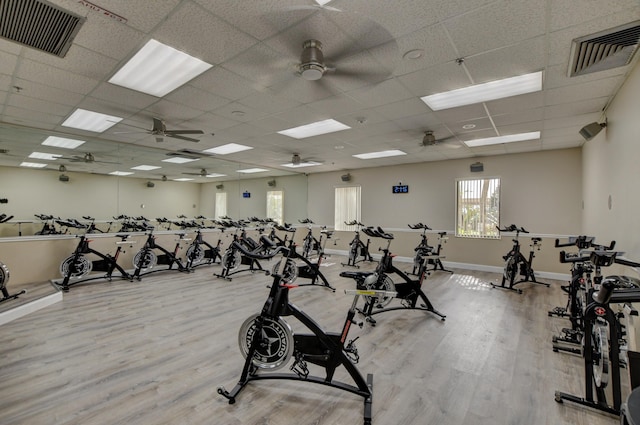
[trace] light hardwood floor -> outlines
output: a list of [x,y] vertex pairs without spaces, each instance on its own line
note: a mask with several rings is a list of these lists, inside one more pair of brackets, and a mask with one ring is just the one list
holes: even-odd
[[[341,425],[362,423],[362,398],[320,385],[286,381],[250,382],[233,406],[215,392],[219,385],[231,389],[239,378],[244,360],[238,349],[238,329],[247,316],[259,312],[266,297],[271,279],[260,274],[237,274],[231,283],[211,276],[220,266],[203,267],[190,274],[172,272],[151,274],[139,282],[118,281],[74,286],[61,302],[0,327],[0,424],[100,424]],[[552,352],[551,336],[567,323],[561,319],[547,317],[547,310],[565,302],[557,281],[549,288],[523,284],[524,295],[489,287],[500,276],[457,269],[454,275],[437,271],[426,282],[426,292],[436,308],[448,316],[445,322],[426,312],[398,311],[377,315],[378,326],[353,327],[349,338],[360,336],[357,343],[361,358],[358,366],[363,374],[374,373],[373,423],[380,425],[508,425],[617,424],[618,419],[566,403],[558,405],[554,400],[555,389],[584,395],[581,358]],[[303,287],[292,290],[290,300],[330,331],[339,331],[352,299],[341,291],[353,287],[353,281],[339,277],[341,258],[332,256],[323,270],[337,290],[335,294],[321,287]],[[292,319],[293,332],[305,330]],[[336,376],[348,383],[345,372]]]

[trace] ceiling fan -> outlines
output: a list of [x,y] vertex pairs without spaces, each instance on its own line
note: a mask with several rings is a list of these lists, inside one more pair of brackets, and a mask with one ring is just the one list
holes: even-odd
[[70,157],[59,157],[59,159],[67,160],[71,162],[75,162],[94,163],[115,164],[119,164],[119,162],[112,161],[96,160],[93,154],[89,152],[87,152],[82,155],[74,155]]
[[[397,46],[392,35],[382,26],[363,15],[324,6],[295,6],[264,15],[269,22],[282,36],[279,41],[283,43],[291,56],[295,56],[299,59],[294,65],[289,61],[287,67],[293,68],[294,74],[308,81],[317,81],[325,79],[341,79],[360,80],[368,84],[380,82],[392,74],[387,65],[392,64]],[[377,56],[375,61],[367,50],[383,44],[387,47],[384,52],[390,56],[388,61]],[[334,34],[327,34],[326,20],[333,22],[345,36],[340,42]],[[284,61],[279,59],[272,62],[276,69],[283,67]],[[297,25],[283,31],[292,21],[300,21]],[[364,55],[369,55],[367,60],[363,60]],[[351,56],[359,60],[350,61]],[[328,40],[326,46],[321,40]]]
[[425,130],[423,134],[422,140],[419,142],[419,146],[424,147],[439,145],[446,145],[446,147],[457,148],[461,146],[457,143],[450,143],[456,140],[456,136],[451,136],[443,138],[436,138],[433,131],[429,130]]
[[202,168],[199,172],[184,172],[181,174],[189,175],[193,175],[202,177],[206,177],[209,174],[206,169]]
[[[121,123],[121,124],[136,128],[144,129],[147,134],[155,135],[156,142],[164,142],[164,137],[168,137],[193,142],[199,142],[199,139],[189,137],[181,136],[184,134],[204,134],[203,130],[168,130],[163,120],[153,117],[153,125],[151,130],[147,130],[141,127],[134,126],[129,124]],[[117,132],[113,134],[122,134],[128,132]]]

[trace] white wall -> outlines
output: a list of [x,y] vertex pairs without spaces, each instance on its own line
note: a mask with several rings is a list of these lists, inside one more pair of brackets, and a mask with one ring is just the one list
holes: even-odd
[[[606,112],[608,127],[597,136],[583,145],[583,195],[584,199],[583,226],[583,233],[596,236],[598,241],[604,243],[614,239],[618,242],[616,248],[626,252],[629,258],[640,261],[640,193],[638,189],[640,177],[640,67],[637,63],[634,69]],[[611,196],[611,208],[609,208],[608,196]]]
[[[553,245],[558,236],[581,234],[581,199],[582,195],[581,150],[576,148],[528,153],[364,169],[351,171],[352,181],[344,184],[339,177],[345,172],[314,174],[309,175],[309,216],[316,223],[334,226],[334,187],[353,184],[362,186],[362,222],[366,225],[374,225],[393,230],[396,236],[392,246],[393,252],[400,256],[411,257],[420,237],[409,231],[407,224],[421,222],[436,230],[448,231],[450,236],[446,246],[446,261],[466,266],[473,265],[499,267],[503,265],[502,257],[511,247],[511,235],[498,240],[453,238],[455,223],[455,184],[457,178],[501,177],[501,224],[522,226],[534,234],[545,236],[542,251],[536,254],[535,270],[567,274],[567,268],[558,262],[558,251]],[[338,232],[331,248],[345,251],[352,236],[349,232]],[[391,186],[400,182],[409,185],[409,194],[392,194]],[[470,173],[469,165],[479,160],[485,165],[482,173]],[[525,236],[521,240],[524,252],[528,253],[529,240]],[[372,251],[376,252],[381,241],[375,241]],[[434,244],[437,240],[433,234],[429,243]]]
[[[334,187],[353,184],[362,186],[362,220],[364,224],[395,228],[407,228],[407,224],[421,222],[433,228],[453,231],[455,224],[455,182],[459,178],[501,177],[501,222],[508,225],[514,223],[536,233],[549,234],[575,234],[581,231],[581,149],[559,150],[424,163],[401,166],[370,168],[351,171],[352,180],[348,183],[341,182],[339,173],[310,174],[309,179],[309,215],[315,222],[333,225],[334,215]],[[391,186],[400,182],[409,185],[409,194],[392,194]],[[477,161],[484,163],[484,172],[471,173],[469,169],[470,164]]]

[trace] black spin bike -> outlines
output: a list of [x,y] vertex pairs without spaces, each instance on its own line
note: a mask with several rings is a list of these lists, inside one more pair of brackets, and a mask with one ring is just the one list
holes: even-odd
[[215,264],[217,259],[218,260],[222,261],[222,257],[220,253],[220,249],[222,240],[222,235],[224,232],[224,228],[220,228],[220,235],[215,246],[212,245],[205,240],[204,240],[201,229],[198,228],[192,243],[187,249],[186,254],[187,262],[186,266],[191,269],[199,266]]
[[441,256],[442,245],[447,239],[447,231],[438,232],[438,244],[436,248],[428,244],[428,238],[426,234],[427,230],[433,230],[422,222],[414,225],[409,224],[408,227],[415,230],[422,229],[421,240],[418,246],[414,249],[415,255],[413,261],[413,268],[411,274],[416,275],[417,276],[423,265],[430,265],[433,267],[429,271],[444,271],[450,273],[454,272],[451,270],[445,269],[441,260],[445,257]]
[[[174,250],[170,251],[156,243],[156,237],[151,229],[147,234],[147,238],[142,249],[136,253],[133,259],[133,265],[135,269],[133,277],[140,281],[142,275],[169,270],[176,270],[182,272],[189,272],[190,270],[187,266],[179,257],[178,253],[183,243],[192,240],[185,237],[185,233],[178,233]],[[151,270],[157,265],[167,265],[167,268]],[[162,253],[158,256],[154,250],[158,250]],[[177,268],[173,268],[174,264]]]
[[[355,365],[359,360],[359,355],[354,343],[357,338],[347,341],[347,337],[352,324],[363,326],[354,320],[358,298],[364,294],[371,296],[394,296],[384,291],[350,291],[355,296],[340,332],[326,332],[309,316],[289,301],[289,290],[296,286],[284,284],[278,270],[273,276],[273,280],[268,297],[260,313],[249,317],[241,326],[238,338],[241,352],[246,359],[238,382],[232,390],[228,392],[223,386],[216,390],[232,404],[236,403],[236,398],[249,382],[270,379],[299,381],[320,384],[355,394],[364,398],[364,425],[370,425],[372,420],[373,374],[368,374],[366,380]],[[293,317],[309,330],[310,334],[295,334],[283,317]],[[334,379],[334,374],[341,365],[353,380],[353,384],[341,382]],[[311,375],[308,367],[309,363],[324,368],[325,377]],[[293,373],[275,373],[272,372],[285,366],[291,358],[295,359],[289,368]],[[284,253],[284,258],[288,257],[288,248],[278,246],[277,251]],[[267,258],[263,256],[255,256],[255,259]]]
[[[233,236],[233,240],[224,253],[221,260],[222,268],[222,272],[214,274],[217,277],[232,280],[231,276],[239,273],[246,272],[254,273],[257,272],[263,272],[268,275],[270,271],[264,270],[257,258],[260,256],[265,256],[265,258],[272,258],[268,254],[277,247],[277,243],[273,241],[264,235],[260,236],[259,243],[246,236],[246,223],[234,223],[236,231]],[[239,268],[243,265],[249,266],[246,268]],[[237,234],[240,229],[240,235]],[[258,229],[259,231],[264,229]]]
[[574,246],[578,248],[578,252],[569,253],[564,251],[560,251],[560,263],[571,263],[571,279],[569,284],[561,287],[567,294],[567,303],[565,307],[556,307],[548,312],[548,317],[568,318],[571,324],[571,328],[562,328],[560,335],[553,335],[552,342],[554,352],[562,351],[577,354],[582,354],[581,347],[584,327],[584,310],[586,306],[586,290],[592,280],[592,275],[595,270],[596,276],[600,276],[600,269],[595,267],[590,260],[591,251],[612,251],[616,243],[614,240],[608,246],[595,244],[595,237],[582,235],[568,238],[568,242],[562,243],[556,238],[555,247],[563,247]]
[[[365,296],[365,307],[359,310],[372,325],[377,324],[372,316],[389,311],[410,309],[426,311],[439,316],[442,321],[446,319],[445,315],[436,310],[421,288],[427,274],[426,265],[422,265],[418,279],[414,280],[402,271],[394,266],[392,261],[394,256],[389,249],[391,242],[394,238],[393,234],[384,232],[379,226],[377,229],[370,228],[362,229],[368,236],[381,238],[387,241],[386,248],[380,248],[383,254],[374,272],[343,271],[340,276],[355,279],[357,289],[366,290],[370,289],[394,292],[395,296]],[[394,298],[401,299],[401,306],[387,307]],[[402,281],[394,282],[389,275],[397,275]],[[423,303],[418,305],[418,300]]]
[[[128,241],[129,234],[119,234],[115,236],[121,240],[115,242],[117,247],[114,254],[103,253],[90,247],[92,240],[87,238],[86,234],[79,236],[79,241],[72,255],[63,260],[60,266],[60,273],[63,278],[61,282],[57,283],[66,293],[71,286],[92,280],[103,279],[110,281],[115,277],[132,281],[133,277],[118,264],[118,259],[125,245],[132,247],[135,241]],[[90,253],[100,258],[97,260],[92,260],[87,257]],[[89,275],[93,271],[105,272],[103,274],[95,275]],[[117,271],[120,275],[112,276]]]
[[[312,230],[314,222],[307,218],[301,220],[297,220],[301,223],[307,225],[308,231],[303,241],[302,248],[302,253],[301,255],[307,258],[311,256],[314,252],[320,256],[321,250],[321,241],[315,238]],[[326,229],[326,225],[322,229]]]
[[[310,283],[298,284],[296,286],[318,286],[319,281],[321,281],[322,286],[335,292],[335,288],[332,287],[320,269],[322,262],[325,257],[324,248],[327,240],[330,239],[333,233],[332,231],[322,230],[319,243],[317,260],[313,262],[307,257],[298,253],[296,244],[293,235],[297,229],[292,227],[274,226],[279,230],[293,234],[288,244],[289,252],[282,273],[282,278],[284,283],[290,284],[294,282],[299,278],[310,279]],[[280,261],[274,265],[272,273],[280,269]]]
[[365,229],[364,224],[355,220],[348,222],[343,222],[348,226],[356,226],[355,235],[349,245],[348,261],[346,264],[342,263],[343,266],[351,266],[359,268],[358,263],[365,261],[373,262],[374,261],[369,251],[370,239],[367,239],[367,244],[363,243],[360,237],[360,231]]
[[[491,283],[491,287],[512,290],[522,295],[522,290],[514,286],[524,282],[529,282],[549,287],[550,283],[537,282],[532,265],[535,255],[534,251],[541,249],[541,238],[537,237],[531,238],[531,248],[528,259],[521,253],[521,246],[518,238],[520,233],[530,233],[522,227],[517,227],[514,223],[509,226],[501,229],[497,225],[496,228],[501,232],[514,232],[516,233],[511,250],[503,257],[505,263],[501,285]],[[518,272],[521,277],[520,279],[516,279]]]
[[22,289],[19,293],[10,294],[7,289],[7,284],[9,280],[10,276],[9,269],[4,263],[0,262],[0,289],[2,296],[0,299],[0,303],[6,301],[18,298],[21,295],[27,293],[27,289]]
[[[620,414],[622,401],[620,368],[623,363],[621,357],[623,337],[619,321],[619,313],[613,310],[612,305],[629,305],[640,302],[640,280],[629,276],[608,276],[603,279],[599,272],[601,267],[607,267],[615,263],[639,269],[640,264],[620,257],[623,254],[613,251],[592,251],[589,260],[597,271],[593,281],[587,283],[583,321],[582,355],[584,359],[584,380],[585,396],[581,397],[559,391],[555,391],[555,401],[561,403],[568,401],[600,411],[616,415]],[[608,394],[612,395],[611,405],[607,399]],[[606,388],[611,384],[610,390]]]

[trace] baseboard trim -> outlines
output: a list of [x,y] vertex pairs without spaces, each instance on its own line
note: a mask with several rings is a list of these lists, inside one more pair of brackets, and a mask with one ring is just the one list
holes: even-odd
[[10,310],[0,313],[0,325],[5,324],[24,316],[54,304],[58,302],[62,301],[63,296],[61,291],[57,291],[57,292],[16,307]]

